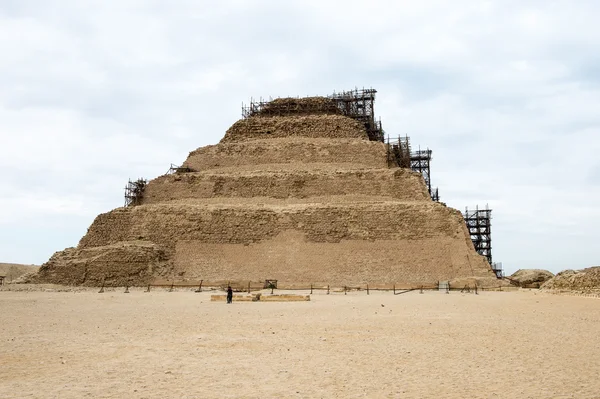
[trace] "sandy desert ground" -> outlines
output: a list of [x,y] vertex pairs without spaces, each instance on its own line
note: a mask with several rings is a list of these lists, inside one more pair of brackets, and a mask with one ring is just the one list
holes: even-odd
[[479,295],[432,292],[397,295],[388,292],[312,295],[310,302],[278,303],[236,303],[210,302],[210,292],[156,290],[146,294],[140,289],[125,295],[122,289],[101,294],[91,290],[80,292],[0,292],[0,398],[12,398],[410,398],[600,398],[600,298],[558,296],[534,291],[504,292],[484,292]]

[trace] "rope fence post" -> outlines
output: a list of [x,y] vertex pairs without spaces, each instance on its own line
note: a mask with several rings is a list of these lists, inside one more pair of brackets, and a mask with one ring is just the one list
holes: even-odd
[[369,290],[369,286],[367,283],[366,287],[367,295],[370,295]]
[[199,286],[197,290],[194,292],[198,292],[196,293],[202,292],[202,286],[203,280],[200,280]]
[[327,295],[331,294],[330,293],[330,287],[328,284],[327,289]]
[[311,296],[313,293],[313,285],[311,282],[310,292]]

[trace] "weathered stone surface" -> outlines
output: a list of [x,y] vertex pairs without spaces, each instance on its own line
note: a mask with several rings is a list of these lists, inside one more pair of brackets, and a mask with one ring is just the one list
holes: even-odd
[[231,197],[238,198],[269,197],[281,199],[352,195],[359,195],[382,199],[384,198],[408,201],[426,201],[430,198],[427,190],[422,182],[423,178],[420,174],[406,169],[380,169],[350,170],[346,169],[316,170],[307,170],[268,172],[259,171],[222,173],[209,172],[166,175],[153,180],[147,185],[142,204],[154,204],[168,202],[173,200],[207,198]]
[[364,139],[334,139],[290,137],[283,139],[267,139],[238,142],[228,142],[199,148],[191,152],[182,166],[198,171],[229,167],[231,171],[250,170],[279,170],[284,167],[304,167],[308,166],[317,169],[319,165],[334,163],[341,164],[350,169],[355,168],[388,168],[385,145],[380,142],[365,141]]
[[134,284],[144,284],[159,276],[166,274],[169,269],[168,263],[164,251],[154,244],[147,242],[119,242],[105,246],[97,246],[89,248],[69,248],[55,253],[50,260],[41,266],[38,274],[29,281],[33,283],[39,282],[59,284],[97,286],[103,283],[107,286],[122,286]]
[[117,209],[98,216],[78,245],[81,249],[114,244],[121,241],[144,240],[154,242],[166,248],[173,248],[178,240],[195,240],[207,243],[248,244],[270,239],[287,230],[296,230],[305,235],[307,241],[336,243],[342,240],[413,240],[429,238],[446,237],[460,241],[466,245],[470,244],[460,212],[431,201],[425,202],[400,202],[396,201],[348,203],[247,204],[210,203],[186,201],[182,203],[159,204]]
[[303,137],[312,138],[351,138],[368,140],[368,136],[364,127],[361,123],[349,117],[337,115],[310,115],[306,116],[257,117],[255,117],[240,120],[228,129],[221,143],[236,142],[259,139],[272,138]]

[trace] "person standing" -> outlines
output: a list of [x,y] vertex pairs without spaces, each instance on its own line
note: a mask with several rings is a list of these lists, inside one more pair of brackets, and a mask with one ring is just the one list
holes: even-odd
[[228,304],[232,303],[233,293],[231,286],[228,286],[227,291],[227,302]]

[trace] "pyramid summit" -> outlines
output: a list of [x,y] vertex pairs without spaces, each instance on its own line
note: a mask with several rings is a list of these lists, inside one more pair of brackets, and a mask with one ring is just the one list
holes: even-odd
[[430,190],[422,175],[403,166],[401,148],[384,142],[381,123],[375,120],[373,109],[375,90],[359,90],[326,97],[288,98],[253,103],[244,109],[243,118],[232,125],[218,144],[199,148],[191,152],[185,162],[170,173],[151,180],[134,182],[130,187],[127,206],[98,215],[77,247],[58,252],[40,268],[36,281],[62,284],[85,285],[147,284],[156,279],[227,281],[263,281],[273,279],[294,284],[325,283],[334,285],[403,283],[410,284],[427,284],[464,277],[495,277],[488,262],[475,251],[461,213],[431,199]]

